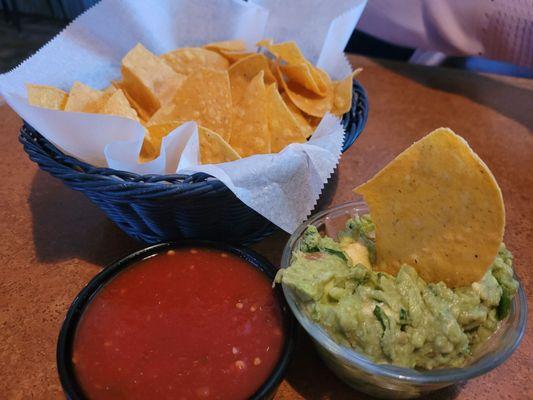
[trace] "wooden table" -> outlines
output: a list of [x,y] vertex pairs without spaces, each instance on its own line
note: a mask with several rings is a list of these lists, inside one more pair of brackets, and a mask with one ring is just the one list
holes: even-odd
[[[68,189],[30,162],[17,140],[20,119],[4,104],[0,106],[0,175],[2,179],[0,196],[0,399],[48,399],[63,398],[55,367],[55,344],[60,325],[70,303],[78,292],[104,265],[142,245],[127,237],[81,194]],[[331,203],[338,204],[352,199],[351,188],[369,178],[411,143],[437,127],[448,126],[465,137],[494,173],[502,189],[506,201],[507,219],[506,242],[515,255],[516,269],[529,295],[533,291],[533,230],[533,81],[476,74],[448,69],[430,68],[352,57],[354,65],[366,68],[360,78],[369,93],[371,108],[368,124],[362,135],[342,158],[339,170],[339,186]],[[485,376],[436,393],[431,397],[439,399],[533,398],[533,330],[531,322],[521,346],[505,364]],[[292,365],[277,395],[276,400],[311,399],[362,399],[367,397],[350,389],[338,380],[320,361],[306,336],[302,334]],[[253,247],[278,263],[287,234],[278,233]]]

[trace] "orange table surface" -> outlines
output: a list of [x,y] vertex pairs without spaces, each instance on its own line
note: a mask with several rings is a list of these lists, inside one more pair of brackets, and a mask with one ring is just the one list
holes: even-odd
[[[117,258],[143,246],[127,236],[110,222],[102,212],[80,193],[67,189],[62,183],[41,171],[27,157],[17,139],[21,121],[6,104],[0,106],[0,245],[0,399],[64,399],[55,366],[55,347],[60,325],[70,303],[83,286],[104,266]],[[464,137],[492,170],[503,191],[507,215],[505,241],[515,256],[516,270],[528,294],[529,310],[533,310],[531,301],[533,253],[533,81],[440,68],[418,66],[351,56],[352,65],[365,67],[359,79],[368,91],[370,102],[370,114],[367,126],[359,139],[342,157],[339,167],[338,186],[331,204],[339,204],[353,199],[351,189],[372,176],[410,144],[435,128],[447,126]],[[434,399],[533,399],[533,328],[530,322],[521,346],[505,364],[484,376],[431,394]],[[292,362],[275,400],[316,399],[364,399],[368,397],[349,388],[337,379],[321,362],[306,335],[302,333]],[[288,235],[279,232],[252,247],[277,264]]]

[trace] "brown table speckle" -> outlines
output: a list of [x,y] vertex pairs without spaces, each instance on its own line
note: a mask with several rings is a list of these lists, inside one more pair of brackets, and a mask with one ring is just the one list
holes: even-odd
[[[5,104],[0,106],[0,166],[2,181],[0,188],[0,399],[64,399],[55,368],[55,346],[60,325],[70,303],[78,292],[104,265],[142,246],[122,233],[82,194],[69,190],[58,181],[38,169],[27,157],[17,140],[20,119]],[[506,242],[515,255],[516,269],[528,293],[529,310],[533,310],[531,301],[533,252],[533,81],[476,74],[462,71],[423,67],[352,57],[353,64],[365,68],[360,78],[370,97],[371,110],[368,124],[362,135],[342,158],[339,169],[339,183],[332,205],[352,200],[351,188],[369,178],[410,144],[437,127],[446,126],[465,137],[493,172],[503,191],[507,214]],[[480,378],[435,393],[431,398],[438,399],[533,399],[533,386],[530,381],[533,370],[533,329],[530,323],[521,346],[505,364]],[[275,399],[280,400],[312,399],[317,400],[363,399],[367,397],[350,389],[338,380],[320,361],[303,331],[293,362]],[[277,263],[288,235],[278,233],[253,247]]]

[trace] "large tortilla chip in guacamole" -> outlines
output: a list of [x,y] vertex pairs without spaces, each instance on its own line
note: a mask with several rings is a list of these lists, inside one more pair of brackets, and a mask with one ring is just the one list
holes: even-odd
[[481,279],[495,258],[503,237],[505,221],[505,211],[501,192],[494,177],[486,165],[472,150],[466,141],[447,128],[441,128],[432,132],[408,148],[369,181],[353,190],[362,195],[368,204],[376,227],[376,238],[377,268],[396,275],[403,263],[413,266],[426,282],[444,282],[450,287],[466,286]]

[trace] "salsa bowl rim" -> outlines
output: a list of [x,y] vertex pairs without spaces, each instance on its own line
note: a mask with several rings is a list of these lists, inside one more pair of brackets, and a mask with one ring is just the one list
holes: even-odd
[[[77,326],[85,310],[92,300],[104,286],[121,272],[140,261],[168,250],[182,248],[208,248],[228,252],[242,259],[254,268],[258,270],[272,282],[278,270],[265,258],[256,252],[245,247],[215,241],[187,239],[176,242],[165,242],[149,246],[133,252],[109,264],[93,277],[76,296],[70,306],[61,327],[57,342],[56,355],[57,370],[63,390],[68,399],[75,400],[82,400],[86,399],[80,384],[77,382],[76,375],[72,362],[72,353],[75,334]],[[285,338],[279,358],[268,377],[249,399],[251,400],[268,399],[276,391],[284,376],[294,350],[296,335],[296,324],[292,314],[289,310],[280,289],[275,288],[274,296],[281,310]]]

